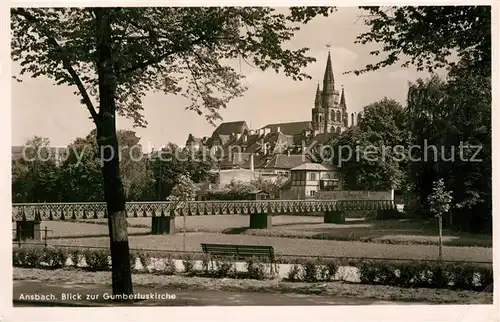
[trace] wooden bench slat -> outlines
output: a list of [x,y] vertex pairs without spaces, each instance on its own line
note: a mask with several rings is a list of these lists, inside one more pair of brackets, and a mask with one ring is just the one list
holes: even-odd
[[207,244],[203,243],[201,244],[203,252],[213,255],[227,256],[232,255],[241,259],[249,258],[254,257],[260,257],[269,258],[271,261],[274,260],[274,249],[272,246],[262,245],[245,245],[223,244]]

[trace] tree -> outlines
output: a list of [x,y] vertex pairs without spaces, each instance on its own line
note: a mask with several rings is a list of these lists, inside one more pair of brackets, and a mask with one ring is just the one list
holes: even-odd
[[[92,130],[85,138],[77,138],[73,143],[68,146],[69,152],[69,156],[61,166],[64,178],[63,182],[65,187],[63,190],[66,194],[65,201],[75,202],[104,200],[104,193],[101,166],[101,154],[96,143],[96,131]],[[140,138],[136,136],[135,131],[125,130],[118,130],[117,135],[120,148],[118,153],[121,163],[121,171],[120,175],[123,182],[125,198],[129,201],[134,201],[141,200],[146,193],[148,186],[153,184],[152,172],[148,167],[148,160],[143,154],[141,145],[139,144]]]
[[136,126],[146,126],[142,112],[142,97],[149,91],[161,91],[168,94],[180,94],[191,100],[187,108],[205,116],[211,122],[220,118],[219,110],[226,107],[230,100],[243,94],[245,88],[240,81],[242,76],[227,64],[237,57],[252,61],[255,66],[263,70],[272,69],[296,80],[308,77],[301,69],[315,59],[306,55],[307,47],[294,50],[284,48],[283,43],[291,39],[301,23],[306,23],[318,14],[328,15],[334,9],[325,7],[293,7],[288,14],[277,14],[272,8],[250,7],[216,7],[196,8],[192,7],[132,8],[15,8],[11,9],[12,59],[21,63],[21,74],[29,73],[33,77],[46,76],[61,85],[75,86],[83,104],[87,109],[96,127],[96,140],[105,161],[102,167],[105,200],[107,205],[112,265],[113,294],[133,294],[132,288],[125,206],[125,196],[117,153],[119,144],[116,134],[116,114],[131,118]]
[[22,155],[19,159],[13,160],[12,165],[12,193],[14,202],[37,202],[60,201],[62,197],[59,187],[60,183],[60,170],[56,164],[55,153],[51,148],[49,139],[36,136],[26,142],[23,148]]
[[66,202],[92,202],[104,200],[104,190],[99,155],[95,139],[95,130],[84,138],[76,138],[68,147],[69,156],[61,165],[61,188],[63,191],[63,200]]
[[[189,201],[194,201],[196,198],[196,193],[197,189],[192,180],[188,176],[184,175],[180,175],[178,179],[178,183],[173,187],[172,191],[167,200],[174,202],[174,207],[175,211],[185,203]],[[185,247],[186,245],[186,216],[187,215],[183,214],[183,251],[186,251]]]
[[396,189],[402,186],[404,179],[405,159],[401,154],[402,149],[397,146],[404,147],[408,140],[405,125],[405,113],[403,107],[393,99],[383,98],[382,100],[370,104],[363,108],[363,117],[356,127],[349,128],[332,141],[333,165],[340,166],[344,178],[343,183],[345,189],[379,190]]
[[212,159],[200,150],[192,150],[189,148],[182,148],[173,143],[168,143],[166,147],[160,151],[153,152],[150,156],[150,161],[152,172],[154,176],[156,185],[156,191],[152,200],[165,200],[179,180],[179,176],[186,175],[195,183],[199,183],[206,179],[213,164]]
[[452,200],[452,196],[450,191],[446,191],[443,179],[439,179],[433,183],[433,192],[428,196],[428,200],[430,207],[431,213],[435,215],[438,219],[439,231],[439,260],[442,260],[442,216],[447,213],[450,209],[450,205]]
[[378,56],[384,52],[387,56],[374,64],[368,64],[362,70],[353,71],[357,74],[375,70],[392,65],[402,60],[402,67],[416,65],[418,70],[427,70],[432,73],[438,68],[455,66],[454,54],[458,55],[459,60],[471,62],[470,69],[484,76],[489,76],[491,72],[491,6],[402,6],[400,7],[361,7],[366,14],[363,18],[365,24],[370,30],[358,36],[356,43],[365,44],[373,43],[380,44],[382,48],[369,53],[374,56]]
[[426,198],[432,191],[433,182],[441,178],[452,191],[455,204],[444,222],[446,226],[456,227],[461,230],[470,231],[491,231],[491,201],[492,197],[491,180],[492,169],[491,154],[491,78],[471,73],[466,64],[459,64],[449,75],[446,81],[436,76],[426,80],[420,80],[410,85],[407,104],[408,126],[412,136],[412,144],[421,148],[412,155],[419,162],[410,162],[408,169],[408,176],[414,183],[414,191],[419,196],[422,207],[421,213],[430,215]]
[[280,176],[275,180],[264,179],[264,178],[260,176],[256,179],[251,181],[250,184],[258,190],[261,190],[266,193],[269,194],[270,197],[274,199],[278,199],[279,197],[279,191],[281,187],[286,180],[286,177],[282,176]]

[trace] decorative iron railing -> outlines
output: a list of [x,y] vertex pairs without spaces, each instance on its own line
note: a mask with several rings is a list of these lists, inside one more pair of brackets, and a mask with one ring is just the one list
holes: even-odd
[[[334,211],[379,210],[387,210],[395,208],[393,200],[254,200],[244,201],[193,201],[176,204],[172,202],[126,202],[126,212],[128,217],[149,217],[178,215],[182,216],[211,215],[226,215],[260,213],[285,214],[290,213],[306,213]],[[12,221],[33,220],[54,220],[107,218],[107,208],[105,202],[95,203],[17,203],[12,206]]]

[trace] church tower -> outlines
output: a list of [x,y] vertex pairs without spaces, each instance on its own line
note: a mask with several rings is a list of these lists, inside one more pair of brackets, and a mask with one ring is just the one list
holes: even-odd
[[312,121],[313,129],[319,133],[340,133],[346,129],[348,116],[345,100],[345,94],[343,88],[341,98],[339,91],[335,89],[335,83],[330,53],[329,51],[323,80],[323,87],[321,91],[318,83],[315,100],[315,105],[312,111]]
[[317,133],[323,133],[324,127],[324,118],[325,118],[322,100],[323,99],[322,92],[319,87],[319,83],[318,82],[317,88],[314,105],[314,107],[312,110],[312,124],[313,130]]

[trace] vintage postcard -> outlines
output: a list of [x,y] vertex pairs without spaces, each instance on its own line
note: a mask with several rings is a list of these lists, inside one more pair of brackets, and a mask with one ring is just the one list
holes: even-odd
[[[12,5],[9,9],[11,124],[9,177],[5,182],[11,198],[2,209],[12,236],[5,245],[13,275],[3,274],[12,284],[11,312],[67,307],[94,309],[112,307],[145,319],[134,307],[156,307],[193,314],[204,307],[228,307],[228,316],[219,308],[218,315],[236,319],[278,310],[271,314],[316,320],[329,315],[308,316],[300,307],[314,306],[323,313],[342,307],[350,319],[357,316],[352,307],[373,308],[386,319],[431,319],[430,313],[449,308],[442,320],[477,319],[494,322],[493,216],[492,107],[497,53],[492,48],[499,35],[492,27],[499,11],[492,3],[360,6],[273,4],[265,6],[226,5],[171,6],[167,4],[98,7],[48,5],[40,6]],[[392,310],[414,310],[410,315],[394,314]],[[7,322],[18,314],[4,314]],[[182,312],[171,317],[182,321]]]

